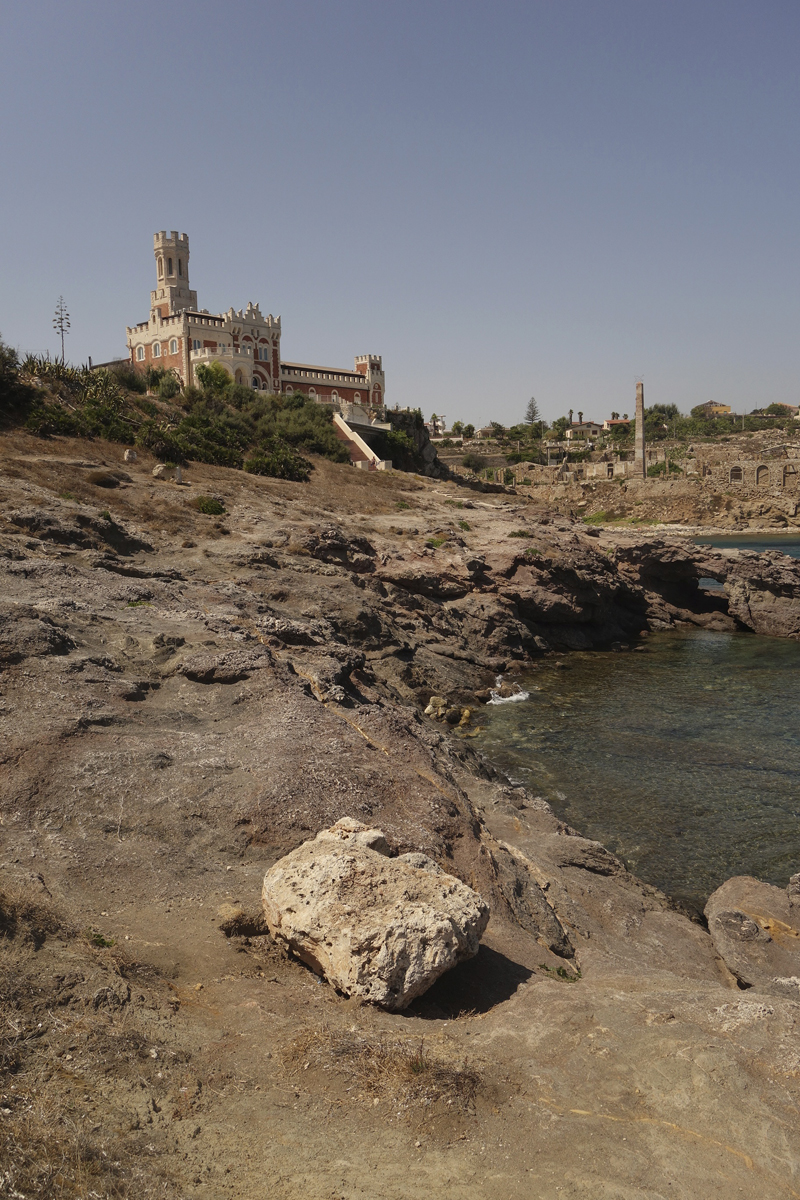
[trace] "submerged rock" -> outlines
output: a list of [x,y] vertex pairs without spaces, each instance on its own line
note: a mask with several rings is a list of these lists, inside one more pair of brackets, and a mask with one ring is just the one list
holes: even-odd
[[464,883],[440,870],[425,856],[413,855],[390,859],[384,834],[345,817],[280,860],[265,875],[262,894],[265,917],[271,933],[338,990],[394,1010],[403,1009],[456,963],[475,956],[490,913],[482,898]]

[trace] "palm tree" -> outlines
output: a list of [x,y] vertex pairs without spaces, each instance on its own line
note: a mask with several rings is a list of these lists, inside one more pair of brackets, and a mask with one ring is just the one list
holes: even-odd
[[583,423],[583,413],[580,409],[578,412],[579,421],[579,425]]
[[573,423],[573,411],[571,408],[569,411],[569,425],[571,426]]

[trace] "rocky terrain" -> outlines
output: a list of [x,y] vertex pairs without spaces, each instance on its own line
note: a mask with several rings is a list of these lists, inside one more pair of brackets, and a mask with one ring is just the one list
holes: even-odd
[[[17,435],[0,438],[0,931],[0,1196],[333,1197],[661,1197],[798,1196],[798,992],[752,982],[726,947],[735,920],[712,935],[473,752],[470,718],[498,684],[523,669],[554,670],[569,648],[624,646],[678,621],[796,637],[800,629],[800,566],[783,556],[700,550],[683,542],[591,529],[520,498],[396,473],[369,475],[319,459],[307,485],[203,466],[185,469],[182,483],[152,477],[153,459],[124,463],[119,446]],[[391,857],[423,854],[483,897],[491,916],[477,956],[456,966],[400,1013],[345,999],[269,935],[260,904],[264,874],[284,856],[345,816],[382,831]],[[788,903],[779,920],[795,931],[797,908]]]

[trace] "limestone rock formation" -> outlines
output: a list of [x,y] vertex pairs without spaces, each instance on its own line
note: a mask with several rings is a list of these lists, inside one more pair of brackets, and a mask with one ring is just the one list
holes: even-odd
[[490,911],[479,895],[453,876],[431,869],[435,864],[416,855],[391,860],[384,834],[345,817],[280,860],[266,873],[262,894],[265,917],[271,933],[340,991],[394,1010],[403,1009],[453,965],[476,954]]
[[729,969],[743,985],[772,993],[800,998],[800,918],[786,891],[748,876],[737,876],[727,881],[711,895],[705,907],[710,932],[715,948]]

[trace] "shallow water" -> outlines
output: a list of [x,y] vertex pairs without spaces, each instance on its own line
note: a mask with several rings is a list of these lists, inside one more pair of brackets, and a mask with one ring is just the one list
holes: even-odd
[[721,535],[704,537],[699,535],[692,540],[697,544],[710,545],[717,548],[735,548],[746,549],[760,552],[770,550],[777,550],[794,558],[800,558],[800,535],[795,531],[784,534],[741,534]]
[[532,693],[527,701],[482,709],[484,730],[474,742],[535,794],[546,797],[560,817],[617,853],[634,872],[670,894],[700,907],[718,885],[733,874],[751,874],[782,886],[800,866],[800,644],[742,633],[726,634],[697,631],[652,634],[640,652],[570,654],[564,671],[545,666],[518,681]]

